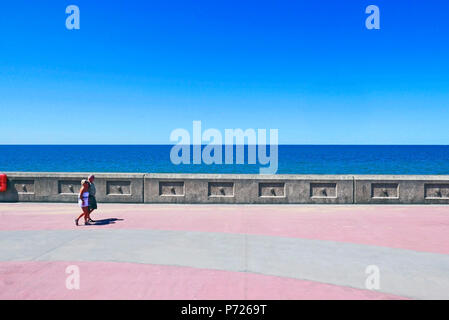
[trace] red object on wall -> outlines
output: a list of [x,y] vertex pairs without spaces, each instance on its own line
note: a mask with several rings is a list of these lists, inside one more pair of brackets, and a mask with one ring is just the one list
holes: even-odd
[[5,174],[0,174],[0,192],[6,192],[7,188],[7,175]]

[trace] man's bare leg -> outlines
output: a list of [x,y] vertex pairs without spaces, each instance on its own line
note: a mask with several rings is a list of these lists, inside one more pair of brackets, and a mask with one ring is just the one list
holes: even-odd
[[90,218],[90,214],[96,209],[89,209],[89,215],[88,220],[91,222],[96,222],[96,221]]

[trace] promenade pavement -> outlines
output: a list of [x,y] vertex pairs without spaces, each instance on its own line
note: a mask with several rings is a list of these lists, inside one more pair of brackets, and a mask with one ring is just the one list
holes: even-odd
[[0,203],[0,299],[264,299],[449,299],[449,206],[413,205],[199,205],[99,204],[99,209],[91,216],[99,222],[90,226],[75,226],[74,218],[81,213],[76,204]]

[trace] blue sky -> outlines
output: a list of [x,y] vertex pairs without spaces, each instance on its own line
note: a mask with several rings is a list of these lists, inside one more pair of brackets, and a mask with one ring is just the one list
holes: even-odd
[[[414,1],[397,0],[347,1],[198,1],[154,1],[16,0],[2,2],[0,6],[0,92],[1,144],[167,144],[172,130],[182,127],[192,132],[192,121],[201,120],[204,128],[252,128],[279,129],[279,142],[286,144],[449,144],[449,2],[438,0]],[[71,3],[80,7],[81,29],[68,31],[65,27],[66,8]],[[372,3],[380,7],[381,30],[367,30],[365,8]]]

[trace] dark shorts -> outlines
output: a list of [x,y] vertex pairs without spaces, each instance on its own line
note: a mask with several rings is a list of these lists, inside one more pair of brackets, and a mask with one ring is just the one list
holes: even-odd
[[97,208],[97,202],[95,197],[93,196],[89,196],[89,209],[92,210],[98,209]]

